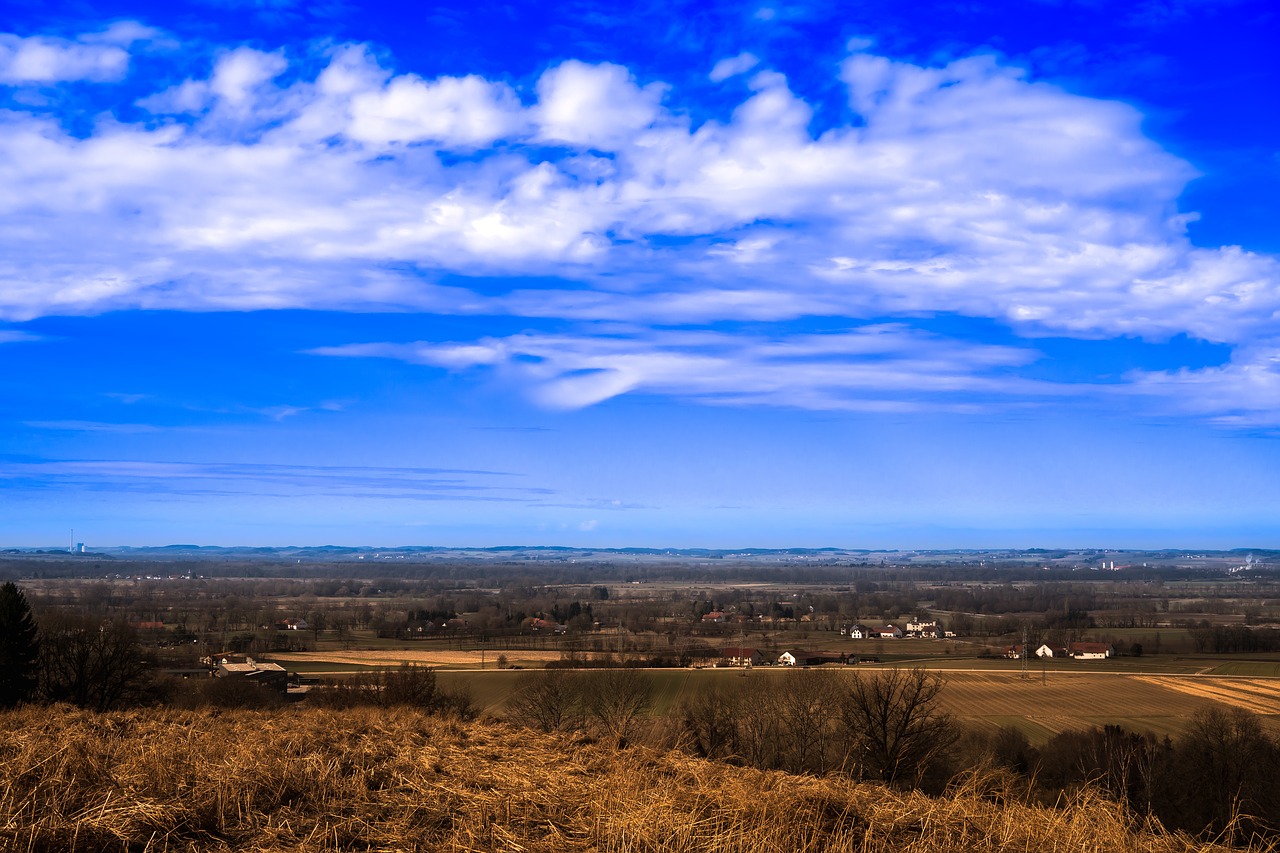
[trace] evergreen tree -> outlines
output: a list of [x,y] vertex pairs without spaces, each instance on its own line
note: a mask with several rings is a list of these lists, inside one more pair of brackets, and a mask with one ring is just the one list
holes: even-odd
[[36,625],[26,598],[13,582],[6,582],[0,589],[0,708],[12,707],[33,697],[38,683],[37,662],[39,647]]

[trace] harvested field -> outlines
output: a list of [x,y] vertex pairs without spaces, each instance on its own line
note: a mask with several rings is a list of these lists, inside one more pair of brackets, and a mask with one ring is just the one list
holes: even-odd
[[536,662],[541,664],[561,659],[559,651],[525,650],[496,652],[492,650],[480,651],[461,651],[440,649],[418,650],[389,649],[385,650],[367,650],[273,653],[269,658],[284,665],[296,662],[314,664],[333,663],[345,665],[392,666],[407,663],[431,666],[468,667],[480,668],[483,660],[486,666],[496,669],[496,661],[498,653],[505,654],[511,663],[524,662]]
[[1257,714],[1272,716],[1280,715],[1280,681],[1269,679],[1257,679],[1229,677],[1201,678],[1179,678],[1150,677],[1141,679],[1188,695],[1242,708]]
[[[1043,683],[1039,677],[1023,679],[1013,674],[966,674],[948,676],[943,698],[947,710],[966,722],[994,726],[1017,724],[1033,741],[1063,731],[1115,723],[1163,734],[1179,731],[1185,720],[1213,699],[1186,693],[1165,682],[1179,682],[1180,678],[1156,679],[1111,675],[1054,675]],[[1013,718],[1025,719],[1027,726],[1018,725]]]
[[579,737],[539,734],[494,723],[467,723],[406,711],[290,709],[276,712],[208,712],[143,711],[101,715],[58,706],[0,713],[0,849],[45,853],[320,851],[455,851],[757,853],[1002,851],[1192,853],[1226,850],[1138,822],[1120,806],[1088,793],[1056,810],[1023,804],[1016,785],[991,775],[938,799],[837,777],[815,778],[737,768],[643,747],[618,751]]

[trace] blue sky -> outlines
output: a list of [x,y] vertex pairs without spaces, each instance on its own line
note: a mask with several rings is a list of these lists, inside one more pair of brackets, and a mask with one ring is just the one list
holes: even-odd
[[1280,547],[1280,59],[1280,15],[1263,2],[730,4],[223,2],[8,2],[0,15],[0,543],[54,546],[73,528],[87,544],[253,544],[962,547]]

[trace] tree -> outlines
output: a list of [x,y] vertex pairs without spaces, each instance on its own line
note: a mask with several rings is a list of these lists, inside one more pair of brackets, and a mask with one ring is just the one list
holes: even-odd
[[521,684],[508,700],[506,707],[507,715],[513,722],[547,732],[577,728],[581,723],[582,677],[559,669],[548,669],[524,677]]
[[958,738],[958,730],[952,718],[940,710],[939,699],[944,683],[939,675],[918,669],[892,669],[867,677],[854,677],[842,700],[841,718],[851,751],[850,760],[855,770],[888,783],[918,785],[933,762],[952,747]]
[[596,721],[604,733],[613,738],[619,746],[625,746],[636,723],[649,710],[652,690],[652,680],[639,670],[631,668],[616,668],[597,674],[587,684],[584,705],[588,715]]
[[38,630],[24,595],[13,582],[6,582],[0,589],[0,708],[12,707],[33,698],[38,685],[38,657],[39,649]]
[[60,615],[42,620],[40,652],[40,691],[49,701],[63,701],[92,710],[107,711],[145,702],[153,698],[152,665],[139,644],[136,631],[124,622],[102,622],[89,616]]
[[741,705],[739,692],[720,685],[713,685],[710,689],[704,690],[684,700],[680,708],[682,731],[692,752],[703,757],[717,759],[730,759],[738,757],[739,741],[738,719]]
[[840,702],[839,685],[833,673],[814,670],[803,670],[786,674],[779,686],[777,707],[785,724],[779,729],[783,768],[793,773],[810,772],[821,774],[827,771],[833,737],[833,729]]
[[1265,732],[1258,716],[1240,708],[1210,706],[1197,711],[1177,747],[1181,793],[1176,809],[1164,816],[1168,823],[1195,831],[1207,830],[1214,834],[1225,834],[1226,843],[1236,843],[1259,826],[1272,825],[1279,818],[1280,782],[1273,771],[1280,758],[1280,747]]

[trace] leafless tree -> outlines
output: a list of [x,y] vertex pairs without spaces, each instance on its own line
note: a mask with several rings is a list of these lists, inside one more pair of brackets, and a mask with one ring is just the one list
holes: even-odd
[[616,741],[619,746],[626,745],[640,718],[648,712],[651,703],[652,681],[649,676],[635,668],[617,668],[594,674],[588,681],[584,696],[584,706],[588,716],[596,723],[604,734]]
[[836,723],[839,715],[841,684],[840,676],[835,673],[815,670],[803,670],[786,674],[777,686],[778,697],[777,704],[783,723],[779,731],[783,765],[790,773],[811,772],[821,774],[827,771],[833,758]]
[[106,711],[148,701],[153,698],[152,663],[139,644],[136,631],[124,622],[102,622],[89,616],[66,614],[51,615],[40,618],[40,692],[48,701],[63,701],[93,710]]
[[778,693],[772,677],[745,678],[745,683],[740,690],[738,727],[740,752],[744,761],[751,766],[763,769],[774,769],[780,766],[780,742],[782,722]]
[[919,669],[895,669],[852,678],[842,701],[841,720],[849,745],[848,763],[855,772],[890,783],[918,785],[932,763],[952,746],[958,738],[958,729],[953,719],[941,710],[939,698],[945,682],[938,674]]
[[543,731],[567,730],[580,727],[582,719],[583,688],[581,675],[560,669],[548,669],[524,677],[520,686],[513,693],[506,703],[506,714],[511,721]]
[[717,759],[731,759],[739,756],[739,716],[742,705],[740,689],[717,684],[685,699],[680,708],[681,729],[689,748],[699,756]]

